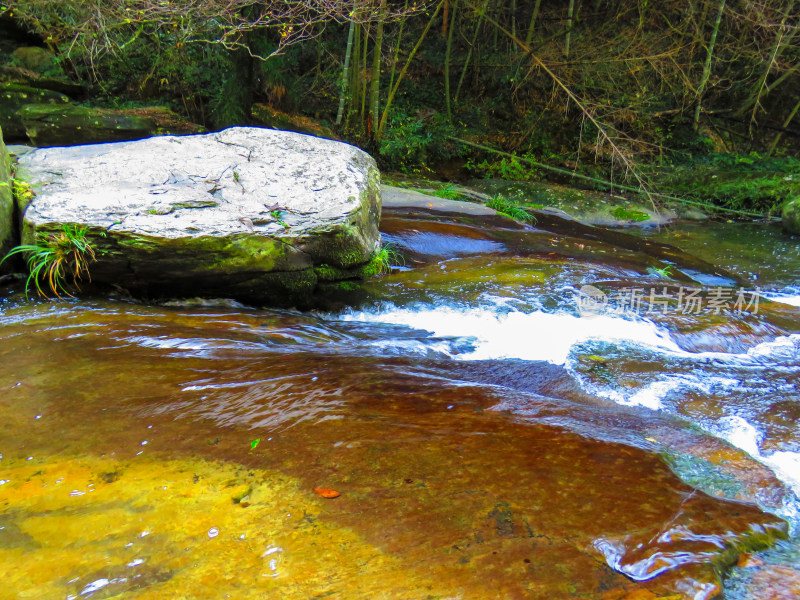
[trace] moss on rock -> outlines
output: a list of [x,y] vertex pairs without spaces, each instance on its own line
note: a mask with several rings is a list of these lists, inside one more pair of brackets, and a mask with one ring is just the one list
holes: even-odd
[[[3,141],[3,135],[2,128],[0,128],[0,259],[2,259],[13,245],[14,229],[14,210],[12,190],[12,180],[10,168],[10,160]],[[4,263],[0,268],[6,270],[10,267]]]
[[352,146],[298,135],[253,128],[235,128],[206,136],[160,137],[132,142],[39,150],[21,158],[19,165],[39,193],[24,213],[26,243],[72,222],[88,227],[88,236],[97,260],[91,266],[92,282],[117,286],[143,297],[227,297],[255,304],[306,305],[318,291],[320,281],[355,280],[381,271],[373,261],[380,247],[379,220],[381,204],[378,170],[372,158]]
[[156,119],[127,114],[123,111],[118,111],[70,105],[36,104],[27,104],[17,111],[28,136],[36,146],[65,146],[87,143],[108,142],[141,139],[149,136],[157,131]]
[[51,107],[58,106],[64,107],[69,101],[69,97],[59,92],[12,83],[0,84],[0,124],[7,140],[21,140],[26,138],[25,126],[19,112],[22,107],[29,104],[39,104]]

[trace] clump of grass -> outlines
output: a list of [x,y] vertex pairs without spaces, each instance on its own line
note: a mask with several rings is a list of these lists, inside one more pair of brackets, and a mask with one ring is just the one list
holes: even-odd
[[17,201],[24,206],[29,202],[35,195],[31,186],[27,182],[14,178],[12,181],[12,192]]
[[651,218],[649,214],[633,209],[627,209],[621,206],[613,209],[612,216],[619,220],[626,220],[638,222],[648,220]]
[[463,198],[463,194],[457,191],[457,186],[451,183],[447,183],[439,187],[439,189],[433,192],[433,196],[434,195],[441,198],[454,200]]
[[495,194],[485,201],[486,206],[495,210],[500,214],[521,222],[532,224],[536,222],[536,218],[523,208],[514,202],[509,200],[500,194]]
[[386,243],[376,255],[373,261],[375,265],[376,275],[385,275],[391,273],[392,266],[399,265],[404,265],[405,261],[403,257],[395,248],[391,243]]
[[51,299],[49,293],[61,299],[62,294],[71,297],[70,288],[78,288],[78,282],[84,277],[90,278],[88,265],[96,260],[94,250],[86,238],[88,227],[84,226],[64,224],[60,232],[48,234],[40,238],[37,243],[16,246],[2,259],[1,263],[15,255],[24,255],[30,273],[26,281],[26,294],[34,287],[39,295]]

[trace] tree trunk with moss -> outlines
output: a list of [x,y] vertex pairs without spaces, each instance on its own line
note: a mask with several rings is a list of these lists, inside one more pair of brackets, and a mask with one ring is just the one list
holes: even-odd
[[386,0],[381,0],[378,21],[376,28],[376,34],[373,52],[371,91],[369,123],[372,136],[375,141],[379,141],[379,137],[377,129],[377,125],[379,117],[379,102],[382,49],[384,33],[384,24],[386,16]]
[[697,100],[693,124],[695,132],[699,130],[700,117],[702,109],[702,100],[711,71],[713,53],[719,31],[726,2],[726,0],[721,0],[719,5],[717,14],[708,46],[706,58],[704,65],[700,83],[697,90]]
[[[335,122],[337,126],[341,124],[345,105],[348,95],[348,88],[350,61],[353,45],[354,33],[356,26],[355,21],[351,20],[349,25],[348,36],[345,54],[342,76],[340,87],[340,94],[339,103],[336,120]],[[354,7],[353,11],[354,15],[357,7],[357,0],[354,0]]]
[[450,70],[454,31],[457,11],[458,7],[458,0],[454,0],[450,22],[445,55],[444,66],[445,99],[446,107],[446,114],[448,122],[452,122],[452,114],[450,90]]

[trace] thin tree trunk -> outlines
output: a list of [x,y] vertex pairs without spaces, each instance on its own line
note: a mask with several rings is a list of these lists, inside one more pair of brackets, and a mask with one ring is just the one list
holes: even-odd
[[360,59],[361,33],[362,28],[357,25],[354,34],[354,42],[352,51],[353,63],[351,70],[351,80],[350,101],[348,115],[348,120],[357,114],[357,108],[360,103],[360,91],[361,87],[360,83],[361,73]]
[[[783,129],[788,129],[789,125],[796,115],[800,109],[800,101],[798,101],[783,124]],[[775,137],[770,147],[768,152],[768,156],[772,155],[776,149],[779,143],[782,136],[782,132],[778,132]]]
[[796,30],[792,30],[787,33],[785,29],[786,20],[794,6],[794,0],[791,0],[788,5],[782,17],[766,67],[763,73],[755,87],[756,91],[754,96],[749,98],[735,114],[737,116],[742,116],[752,107],[751,121],[755,121],[757,111],[760,106],[760,102],[762,97],[769,93],[771,86],[767,84],[767,80],[772,69],[785,48],[791,44],[794,34]]
[[517,4],[516,0],[511,0],[511,29],[512,35],[516,36],[516,16]]
[[367,108],[366,106],[367,98],[367,65],[369,34],[369,24],[364,24],[363,41],[363,54],[361,63],[362,67],[362,74],[361,81],[362,85],[361,94],[361,100],[360,113],[362,128],[364,126]]
[[[395,50],[392,61],[392,65],[390,75],[389,89],[391,90],[393,86],[396,73],[396,67],[398,60],[400,47],[401,45],[403,32],[405,23],[405,19],[400,20],[400,25],[398,33],[397,43],[395,47]],[[404,13],[408,7],[408,0],[405,0]]]
[[770,92],[772,91],[780,85],[800,69],[800,62],[789,69],[782,75],[770,84],[767,87],[767,91]]
[[536,0],[533,10],[527,33],[525,40],[525,45],[530,46],[534,35],[536,22],[540,11],[541,0]]
[[488,7],[489,0],[484,0],[475,28],[468,53],[459,80],[453,102],[457,103],[465,76],[468,70],[473,51],[482,23],[485,14]]
[[437,6],[434,12],[416,44],[409,55],[403,67],[398,76],[393,88],[390,91],[381,118],[377,133],[377,139],[381,139],[388,117],[389,110],[392,102],[410,64],[425,38],[433,23],[442,8],[444,0],[441,0]]
[[574,23],[574,16],[575,0],[569,0],[567,18],[567,31],[565,37],[565,45],[564,54],[565,58],[568,58],[570,49],[570,45],[572,30]]
[[373,138],[377,140],[375,128],[379,114],[379,99],[382,47],[384,30],[384,23],[386,16],[386,0],[381,0],[379,11],[378,21],[376,29],[376,36],[373,51],[372,78],[371,84],[370,121]]
[[448,122],[452,122],[452,117],[450,91],[450,62],[452,50],[453,34],[455,26],[456,15],[458,6],[458,0],[454,0],[452,8],[452,12],[447,41],[444,66],[445,99],[446,103],[446,114]]
[[[340,87],[341,87],[339,103],[335,124],[340,126],[343,116],[344,108],[348,94],[348,89],[350,58],[352,50],[355,26],[355,21],[351,20],[349,28],[348,37]],[[354,0],[354,17],[357,4],[357,0]]]
[[709,77],[710,77],[713,52],[720,26],[726,2],[726,0],[721,0],[718,9],[717,15],[709,42],[706,59],[704,65],[701,80],[697,90],[697,103],[694,118],[694,130],[698,132],[702,105],[702,100]]

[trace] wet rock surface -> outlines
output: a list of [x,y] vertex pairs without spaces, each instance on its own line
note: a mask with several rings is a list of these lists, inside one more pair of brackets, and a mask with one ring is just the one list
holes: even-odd
[[380,213],[379,174],[372,158],[352,146],[302,135],[255,128],[233,128],[215,134],[179,137],[162,137],[126,143],[44,149],[20,157],[18,166],[37,194],[24,213],[23,239],[27,244],[70,223],[86,226],[97,261],[91,265],[92,282],[115,285],[146,296],[179,295],[213,295],[268,302],[293,299],[313,292],[322,271],[327,278],[358,277],[358,269],[370,261],[379,248],[378,222]]
[[[299,600],[326,594],[357,598],[392,597],[569,598],[712,598],[722,589],[718,570],[736,562],[740,553],[764,548],[785,535],[785,523],[750,504],[717,500],[682,483],[655,452],[575,433],[534,416],[523,422],[494,407],[508,394],[451,378],[425,376],[438,362],[353,355],[355,338],[346,343],[339,325],[296,313],[128,307],[113,303],[84,308],[62,304],[53,310],[17,315],[3,322],[0,356],[10,368],[0,375],[3,409],[15,406],[2,433],[6,484],[0,487],[0,501],[14,507],[3,524],[18,534],[0,552],[2,562],[27,557],[6,584],[11,589],[50,595],[105,589],[144,599],[170,596],[255,598],[271,593]],[[48,352],[55,342],[65,358],[46,371],[34,373],[23,366],[28,357]],[[341,495],[331,500],[320,496],[314,489],[333,488]],[[619,410],[612,418],[624,428],[627,412]],[[37,331],[23,341],[19,331]]]
[[33,144],[40,147],[55,146],[63,146],[142,139],[155,134],[157,127],[155,119],[145,116],[132,115],[122,111],[72,105],[40,104],[28,103],[18,109],[16,113],[26,134]]
[[658,227],[674,222],[677,218],[698,219],[706,219],[704,215],[698,211],[679,207],[656,207],[645,199],[637,199],[610,193],[604,193],[544,182],[528,181],[510,181],[499,179],[469,180],[467,187],[478,190],[488,196],[499,194],[522,203],[534,209],[574,219],[588,225],[619,227]]
[[69,98],[65,95],[55,91],[16,84],[0,84],[0,125],[3,129],[6,140],[21,140],[26,139],[26,128],[22,117],[19,113],[20,109],[29,104],[35,104],[48,107],[47,111],[62,109],[69,103]]
[[[798,511],[792,467],[797,455],[797,308],[682,312],[578,314],[576,290],[589,282],[613,294],[625,289],[686,286],[640,247],[521,225],[482,207],[414,196],[387,203],[381,229],[398,256],[391,275],[366,281],[351,298],[355,308],[318,312],[249,309],[232,302],[185,301],[148,306],[102,300],[44,304],[0,296],[1,409],[5,417],[0,436],[4,473],[0,501],[12,508],[0,520],[0,560],[15,566],[6,588],[44,597],[102,593],[146,600],[171,597],[236,598],[539,598],[551,600],[709,600],[713,598],[787,600],[793,596],[797,537],[781,543]],[[730,260],[733,273],[748,275]]]
[[786,231],[793,234],[800,234],[800,197],[787,202],[783,207],[782,216],[783,225]]

